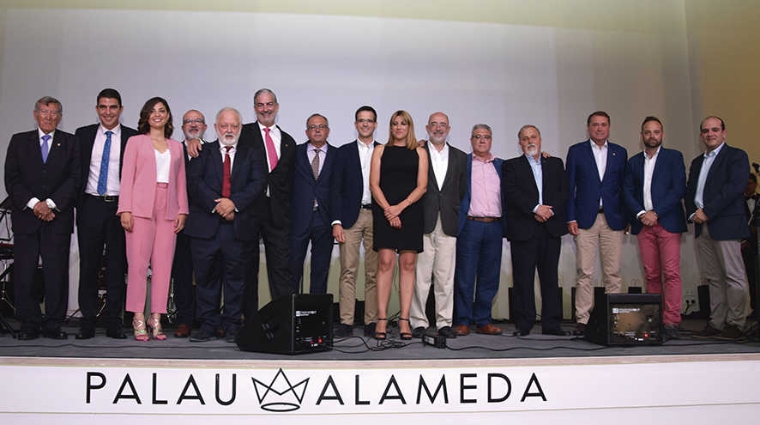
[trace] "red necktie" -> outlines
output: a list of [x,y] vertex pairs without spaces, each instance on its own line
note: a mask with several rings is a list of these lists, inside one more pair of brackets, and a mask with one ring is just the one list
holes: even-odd
[[273,140],[270,135],[270,128],[265,127],[265,141],[267,154],[269,161],[270,168],[269,169],[270,172],[275,168],[278,162],[278,159]]
[[225,146],[225,151],[226,149],[223,165],[223,171],[222,194],[222,198],[229,198],[231,194],[231,159],[229,153],[233,146]]

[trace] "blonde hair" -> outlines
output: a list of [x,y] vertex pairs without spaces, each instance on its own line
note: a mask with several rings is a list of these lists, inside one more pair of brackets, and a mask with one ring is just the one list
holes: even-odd
[[389,127],[389,137],[388,146],[393,144],[392,134],[392,130],[393,122],[396,117],[400,117],[408,124],[409,130],[406,138],[405,145],[409,150],[415,150],[419,146],[415,134],[413,121],[411,115],[407,112],[403,110],[398,110],[391,115]]

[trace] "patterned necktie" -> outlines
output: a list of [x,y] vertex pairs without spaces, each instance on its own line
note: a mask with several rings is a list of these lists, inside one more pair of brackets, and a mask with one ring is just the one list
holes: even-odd
[[278,162],[278,159],[273,140],[270,135],[270,128],[265,127],[265,141],[267,154],[269,161],[270,168],[269,169],[270,172],[275,168]]
[[106,139],[101,159],[100,169],[100,173],[98,179],[97,189],[97,193],[101,196],[105,195],[107,191],[108,169],[109,162],[110,158],[110,154],[112,137],[113,132],[109,130],[110,131],[106,131]]
[[319,153],[322,151],[319,149],[314,149],[315,154],[311,164],[312,169],[315,180],[319,178],[319,172],[320,162]]
[[222,198],[229,198],[231,194],[231,159],[229,153],[233,146],[225,146],[225,150],[226,150],[224,159],[223,168]]
[[51,138],[51,136],[46,134],[42,137],[43,141],[42,145],[41,146],[41,153],[43,161],[43,163],[46,163],[49,151],[49,146],[48,142]]

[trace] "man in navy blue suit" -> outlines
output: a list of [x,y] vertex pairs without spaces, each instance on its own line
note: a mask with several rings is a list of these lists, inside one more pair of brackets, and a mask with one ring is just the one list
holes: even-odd
[[748,310],[749,291],[741,251],[741,240],[749,237],[748,220],[743,194],[749,169],[748,156],[743,150],[727,145],[725,141],[727,134],[724,121],[717,116],[709,116],[700,123],[700,137],[706,148],[704,154],[697,156],[691,163],[685,198],[686,210],[689,220],[695,224],[695,241],[700,275],[708,284],[710,296],[710,319],[705,329],[694,336],[701,337],[714,337],[726,340],[737,340],[743,338]]
[[[13,271],[16,315],[22,325],[17,337],[20,341],[39,338],[40,330],[45,338],[66,339],[68,335],[60,329],[65,316],[68,287],[68,266],[70,241],[74,223],[74,206],[79,193],[81,177],[79,146],[74,135],[57,129],[62,117],[62,103],[54,98],[45,95],[35,103],[33,114],[38,129],[13,135],[8,147],[5,165],[5,187],[11,201],[11,221],[14,234],[14,267]],[[44,282],[45,313],[43,317],[33,286],[36,269],[41,257]]]
[[377,317],[377,299],[376,278],[378,262],[378,253],[372,249],[373,241],[373,228],[372,197],[369,186],[370,163],[374,147],[379,144],[374,139],[374,133],[377,126],[377,117],[375,109],[370,106],[362,106],[355,112],[355,125],[358,135],[357,140],[337,148],[332,191],[332,235],[339,244],[340,254],[339,304],[340,322],[333,333],[337,337],[345,337],[352,336],[355,319],[356,288],[359,264],[360,244],[364,246],[364,331],[365,336],[374,336]]
[[466,190],[460,206],[456,254],[455,289],[456,336],[465,336],[470,334],[470,324],[475,323],[477,333],[489,335],[499,335],[503,331],[492,323],[491,313],[493,300],[499,288],[501,266],[502,240],[505,230],[503,216],[503,196],[501,188],[503,159],[494,157],[490,152],[492,144],[492,132],[490,126],[483,124],[475,124],[471,133],[472,152],[467,158]]
[[77,129],[75,133],[80,149],[82,168],[82,179],[77,207],[76,218],[80,259],[80,268],[78,301],[81,313],[80,330],[76,335],[76,339],[88,339],[94,337],[97,311],[98,290],[97,279],[101,266],[105,264],[106,278],[106,303],[103,309],[103,322],[108,338],[125,339],[121,317],[126,291],[125,275],[126,271],[125,234],[119,218],[116,214],[120,190],[120,180],[123,156],[128,139],[137,134],[136,130],[119,124],[123,108],[120,93],[114,89],[106,88],[97,95],[96,110],[100,122]]
[[298,294],[302,277],[307,248],[311,241],[311,254],[310,294],[325,294],[327,290],[327,280],[333,245],[331,203],[331,190],[333,165],[335,160],[336,148],[327,143],[329,128],[327,119],[319,114],[312,114],[306,121],[306,134],[309,142],[297,146],[296,150],[291,205],[292,220],[291,237],[291,268],[293,291]]
[[623,232],[626,226],[622,193],[622,189],[627,157],[627,150],[619,145],[609,142],[610,118],[605,111],[596,111],[589,115],[587,122],[588,140],[573,145],[569,148],[566,163],[570,197],[567,206],[568,231],[574,236],[576,247],[577,278],[575,304],[577,326],[574,333],[578,335],[584,335],[593,303],[592,278],[596,260],[597,251],[601,248],[602,275],[607,294],[621,292],[620,266],[622,253]]
[[681,233],[686,232],[686,222],[682,201],[686,185],[685,167],[682,154],[678,151],[662,147],[664,132],[661,121],[657,117],[649,116],[644,119],[641,128],[641,139],[644,146],[644,151],[632,157],[628,162],[625,176],[624,197],[631,226],[631,233],[637,236],[638,245],[645,276],[647,293],[661,294],[663,303],[663,338],[668,339],[676,339],[681,337],[679,332],[682,285],[680,261]]
[[[241,128],[241,117],[239,112],[232,108],[223,108],[217,115],[215,125],[218,140],[205,146],[198,157],[190,162],[190,174],[188,185],[190,212],[184,232],[191,240],[191,248],[196,284],[196,296],[198,318],[201,322],[200,330],[191,334],[191,342],[204,342],[214,338],[219,327],[223,328],[227,342],[234,342],[242,319],[245,273],[249,260],[250,245],[256,243],[254,201],[262,195],[266,182],[266,160],[262,153],[251,145],[239,143]],[[223,314],[219,311],[221,291],[224,295]]]

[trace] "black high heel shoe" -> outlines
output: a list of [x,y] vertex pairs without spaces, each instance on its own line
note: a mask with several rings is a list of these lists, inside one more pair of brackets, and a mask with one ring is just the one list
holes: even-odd
[[[385,332],[381,332],[375,331],[374,335],[374,339],[379,341],[383,341],[387,339],[387,323],[386,324],[386,330]],[[378,317],[377,322],[383,321],[387,322],[387,320],[387,318],[379,318]]]
[[[411,340],[413,336],[411,332],[399,332],[399,336],[401,340]],[[410,328],[411,328],[410,320],[407,318],[400,318],[398,322],[405,321],[409,324]],[[400,324],[399,327],[400,329]]]

